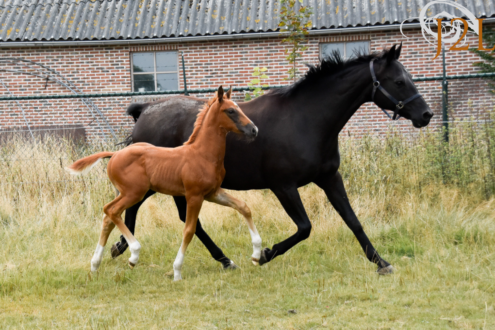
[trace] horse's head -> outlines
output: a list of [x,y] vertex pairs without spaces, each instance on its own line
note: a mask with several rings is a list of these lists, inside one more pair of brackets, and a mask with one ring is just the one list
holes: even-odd
[[225,94],[221,85],[218,89],[217,94],[216,104],[212,104],[212,108],[216,113],[214,114],[218,117],[220,126],[228,131],[231,131],[238,134],[242,134],[251,139],[254,139],[258,133],[258,129],[250,119],[245,115],[236,102],[231,99],[231,95],[232,87]]
[[423,98],[419,96],[418,91],[412,79],[412,77],[398,60],[401,52],[402,44],[398,47],[394,46],[381,57],[374,61],[374,69],[376,73],[376,78],[374,84],[376,88],[374,95],[374,102],[383,109],[387,109],[394,110],[395,113],[410,120],[417,129],[428,125],[433,113]]

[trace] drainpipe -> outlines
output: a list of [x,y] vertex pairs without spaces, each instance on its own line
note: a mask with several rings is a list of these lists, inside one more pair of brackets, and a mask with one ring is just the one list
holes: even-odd
[[443,71],[442,88],[442,116],[444,135],[444,140],[445,142],[449,142],[449,134],[448,111],[448,82],[446,78],[446,72],[445,53],[445,49],[443,45],[442,50]]

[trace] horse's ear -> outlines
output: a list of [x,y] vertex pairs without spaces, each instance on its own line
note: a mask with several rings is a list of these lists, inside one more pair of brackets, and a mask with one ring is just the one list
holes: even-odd
[[396,59],[396,45],[394,44],[390,49],[388,53],[387,54],[387,64],[391,63],[392,61]]
[[227,98],[227,99],[231,99],[232,86],[230,86],[230,88],[227,92],[226,94]]
[[220,85],[217,92],[217,97],[220,103],[223,99],[224,93],[223,87]]
[[399,46],[396,51],[395,58],[397,60],[399,59],[401,52],[402,44],[402,40]]

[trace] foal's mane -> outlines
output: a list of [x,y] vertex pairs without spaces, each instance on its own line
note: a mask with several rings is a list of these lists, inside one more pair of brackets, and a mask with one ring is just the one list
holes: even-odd
[[207,113],[211,107],[211,106],[218,98],[216,94],[215,96],[207,101],[204,105],[202,109],[200,109],[195,122],[193,131],[191,135],[188,140],[183,144],[185,145],[189,145],[193,143],[196,139],[199,133],[200,129],[201,128]]
[[320,59],[320,63],[316,65],[308,65],[309,68],[302,78],[290,85],[282,88],[273,89],[268,93],[288,97],[293,95],[295,91],[304,86],[314,86],[320,83],[321,78],[335,75],[343,72],[347,69],[354,66],[365,63],[369,63],[373,59],[380,59],[385,58],[389,52],[389,50],[384,50],[379,53],[374,52],[370,54],[356,53],[354,58],[347,59],[343,59],[339,51],[335,51],[326,58]]

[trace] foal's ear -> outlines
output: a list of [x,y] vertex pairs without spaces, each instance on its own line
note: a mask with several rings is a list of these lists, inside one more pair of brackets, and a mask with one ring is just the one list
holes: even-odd
[[218,87],[217,96],[218,100],[220,103],[223,99],[224,93],[223,87],[220,85],[219,89]]
[[233,88],[231,85],[229,90],[228,90],[226,94],[227,98],[227,99],[231,99],[231,95],[232,89]]
[[397,52],[396,49],[396,44],[394,44],[390,49],[388,53],[387,54],[387,64],[391,63],[392,61],[397,59],[399,57],[396,57]]

